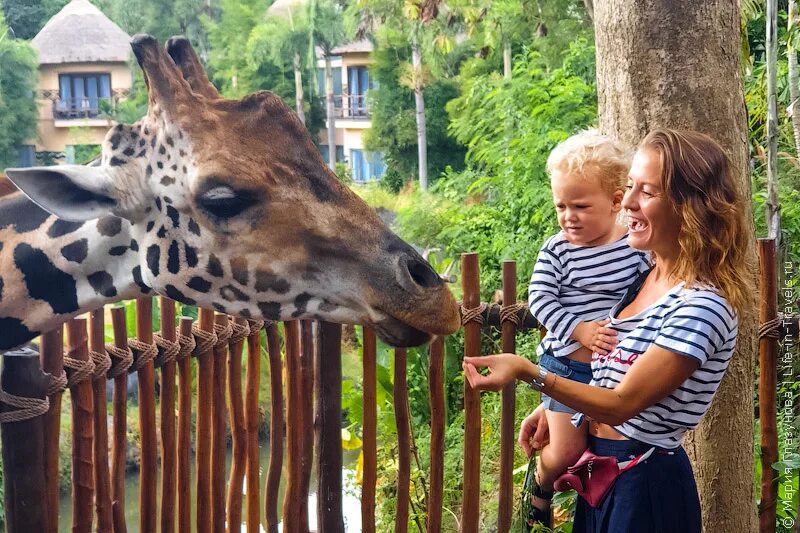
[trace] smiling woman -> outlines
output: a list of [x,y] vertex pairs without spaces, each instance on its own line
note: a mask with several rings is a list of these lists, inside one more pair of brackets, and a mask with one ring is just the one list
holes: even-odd
[[[701,531],[700,506],[692,469],[682,445],[684,434],[697,425],[707,410],[729,365],[736,342],[739,314],[752,303],[752,295],[743,290],[752,268],[746,257],[746,225],[740,196],[723,149],[707,135],[691,131],[657,130],[647,135],[635,155],[622,205],[629,218],[629,245],[652,253],[653,269],[641,275],[610,313],[608,326],[598,329],[592,341],[592,382],[588,385],[560,377],[523,358],[510,354],[464,359],[466,377],[473,387],[494,390],[515,379],[522,379],[554,399],[578,411],[574,423],[589,419],[588,453],[624,461],[638,457],[634,467],[619,475],[599,502],[594,497],[601,476],[589,477],[578,503],[573,532],[635,531],[640,532],[670,531],[697,532]],[[519,440],[542,442],[547,422],[538,410],[524,421]],[[491,373],[482,377],[474,367],[487,366]]]

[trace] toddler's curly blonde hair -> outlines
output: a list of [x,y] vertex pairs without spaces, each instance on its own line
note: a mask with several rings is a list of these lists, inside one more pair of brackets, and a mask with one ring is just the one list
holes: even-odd
[[560,176],[575,176],[588,180],[596,180],[605,192],[612,196],[619,190],[624,190],[631,162],[633,150],[622,142],[600,133],[597,129],[590,129],[578,133],[570,137],[556,146],[548,157],[546,168],[549,176],[554,179]]

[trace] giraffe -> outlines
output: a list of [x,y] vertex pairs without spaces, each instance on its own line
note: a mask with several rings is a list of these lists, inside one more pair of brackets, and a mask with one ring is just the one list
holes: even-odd
[[6,170],[6,175],[23,192],[0,198],[0,350],[18,346],[69,318],[111,302],[156,293],[180,302],[243,317],[277,320],[306,318],[371,325],[385,342],[397,346],[420,345],[435,335],[451,334],[459,325],[458,307],[442,279],[414,249],[389,230],[372,209],[335,177],[325,164],[297,116],[276,96],[265,90],[238,100],[223,99],[210,82],[186,38],[170,38],[164,50],[152,36],[139,34],[130,42],[148,87],[148,115],[133,125],[119,124],[110,129],[102,145],[102,157],[88,166],[66,165]]

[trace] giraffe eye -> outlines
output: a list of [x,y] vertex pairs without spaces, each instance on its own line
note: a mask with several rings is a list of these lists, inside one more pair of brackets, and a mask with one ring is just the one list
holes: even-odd
[[220,219],[228,219],[236,216],[257,203],[258,199],[252,192],[240,190],[238,191],[226,186],[217,186],[203,193],[198,199],[198,203],[201,209],[213,216]]

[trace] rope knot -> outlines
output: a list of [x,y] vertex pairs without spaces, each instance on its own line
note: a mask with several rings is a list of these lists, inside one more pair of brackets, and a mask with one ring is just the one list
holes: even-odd
[[145,366],[156,358],[158,354],[158,346],[154,343],[146,343],[136,338],[129,338],[128,343],[129,347],[133,353],[134,357],[133,369],[136,371],[142,370]]
[[112,362],[111,367],[107,374],[108,379],[114,379],[127,373],[132,365],[134,358],[133,354],[130,348],[119,348],[113,344],[106,344],[106,350],[110,357]]
[[226,320],[224,324],[214,323],[214,332],[217,338],[216,342],[214,343],[214,347],[217,348],[226,347],[230,338],[232,337],[233,331],[230,320]]
[[513,323],[515,327],[518,327],[522,321],[522,318],[519,311],[527,309],[527,304],[523,303],[516,303],[511,305],[501,307],[500,312],[500,319],[501,327],[504,322],[509,322]]
[[34,418],[45,414],[49,409],[49,400],[46,396],[44,399],[36,398],[30,398],[12,395],[0,389],[0,402],[17,409],[0,413],[0,423],[18,422]]
[[83,360],[72,357],[74,350],[65,355],[64,358],[64,365],[68,379],[67,383],[67,387],[71,389],[86,380],[94,376],[95,364],[92,358]]
[[199,324],[196,323],[192,325],[192,332],[195,342],[195,347],[191,355],[198,356],[204,354],[212,350],[217,343],[217,335],[213,332],[206,331],[200,328]]
[[176,360],[177,356],[181,349],[179,342],[166,339],[160,334],[154,334],[153,337],[154,342],[158,350],[158,356],[154,362],[155,367],[159,368],[168,363]]
[[471,322],[475,322],[481,325],[484,323],[485,319],[483,315],[487,307],[486,303],[480,303],[477,307],[471,308],[466,308],[463,302],[460,307],[462,325],[465,325]]
[[176,330],[176,334],[178,339],[179,349],[177,357],[176,357],[178,361],[182,360],[189,356],[194,350],[196,346],[195,336],[190,336],[182,335],[179,330]]
[[104,378],[106,374],[113,364],[108,353],[104,349],[102,352],[90,351],[90,356],[94,364],[93,380]]
[[232,334],[229,340],[229,344],[236,344],[241,342],[250,335],[250,330],[249,323],[245,322],[243,323],[239,323],[235,321],[231,321],[230,323],[232,330]]

